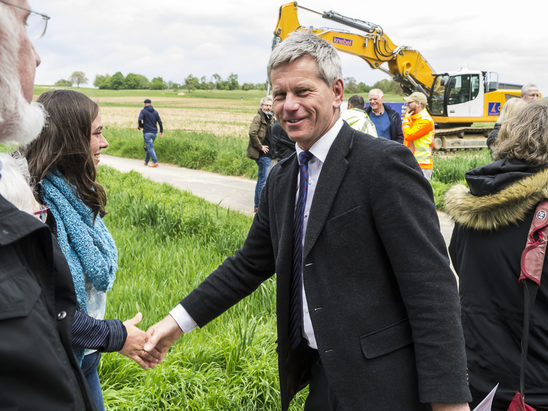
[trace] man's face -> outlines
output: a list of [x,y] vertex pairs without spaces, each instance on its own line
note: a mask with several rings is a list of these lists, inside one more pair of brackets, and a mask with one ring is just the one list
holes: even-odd
[[[43,126],[45,117],[40,105],[28,104],[32,101],[35,69],[40,64],[40,60],[27,34],[25,26],[28,15],[28,12],[0,2],[0,97],[0,142],[14,142],[25,144],[33,140],[40,132]],[[26,0],[12,0],[11,4],[26,8],[30,7]]]
[[420,103],[416,101],[410,101],[407,105],[410,113],[416,114],[417,113],[421,111],[422,107],[421,103]]
[[369,101],[372,111],[377,112],[381,111],[384,98],[382,95],[382,97],[377,94],[378,93],[373,93],[369,95]]
[[[17,67],[22,90],[25,98],[28,102],[32,101],[34,85],[35,71],[36,67],[40,64],[40,58],[30,40],[27,34],[25,26],[28,15],[27,11],[14,7],[10,7],[12,12],[16,14],[17,30],[15,33],[18,37],[19,45],[19,49],[17,59]],[[29,6],[26,0],[11,0],[11,3],[28,9]]]
[[317,63],[312,57],[304,56],[292,62],[278,66],[271,71],[271,76],[273,96],[273,110],[278,120],[293,141],[297,142],[302,149],[307,150],[332,127],[339,117],[339,109],[343,100],[344,86],[342,79],[336,79],[331,87],[325,81],[318,77],[317,70]]
[[261,105],[260,107],[263,112],[267,114],[268,114],[271,112],[272,106],[272,101],[268,100],[265,100]]
[[525,94],[521,97],[524,101],[529,102],[535,101],[539,99],[540,95],[538,88],[529,88]]

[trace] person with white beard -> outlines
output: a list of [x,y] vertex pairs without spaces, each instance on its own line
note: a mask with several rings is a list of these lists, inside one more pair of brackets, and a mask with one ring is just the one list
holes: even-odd
[[[67,264],[48,227],[29,213],[20,210],[0,194],[0,359],[0,409],[37,410],[95,410],[80,368],[72,352],[71,341],[71,328],[76,302],[71,276]],[[29,36],[35,27],[39,38],[44,34],[49,17],[30,10],[26,0],[0,0],[0,144],[27,144],[38,136],[45,122],[45,114],[40,105],[32,102],[35,69],[41,62]],[[0,179],[10,177],[6,171],[3,177],[0,163]]]

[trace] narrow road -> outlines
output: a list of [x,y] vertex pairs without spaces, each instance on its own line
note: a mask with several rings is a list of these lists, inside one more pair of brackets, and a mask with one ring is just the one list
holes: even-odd
[[[179,189],[187,191],[212,203],[249,215],[253,215],[253,200],[256,181],[241,177],[225,176],[209,172],[184,168],[161,163],[157,168],[145,167],[142,160],[129,159],[105,155],[101,155],[101,164],[111,167],[122,172],[136,171],[146,178],[156,182],[169,184]],[[438,212],[441,231],[448,246],[453,227],[453,223],[446,213]]]

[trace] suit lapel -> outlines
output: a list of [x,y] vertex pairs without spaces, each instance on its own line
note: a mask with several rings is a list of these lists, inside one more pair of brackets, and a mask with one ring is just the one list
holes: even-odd
[[322,168],[312,202],[307,228],[303,252],[304,259],[313,247],[319,235],[322,230],[334,200],[347,169],[348,165],[347,155],[351,147],[354,136],[353,130],[345,123],[343,127],[337,136],[330,149]]

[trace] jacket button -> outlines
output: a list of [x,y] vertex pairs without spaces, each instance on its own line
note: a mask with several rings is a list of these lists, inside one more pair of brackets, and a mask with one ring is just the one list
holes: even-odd
[[60,321],[66,318],[67,314],[66,311],[62,310],[64,311],[60,311],[57,316],[57,319]]

